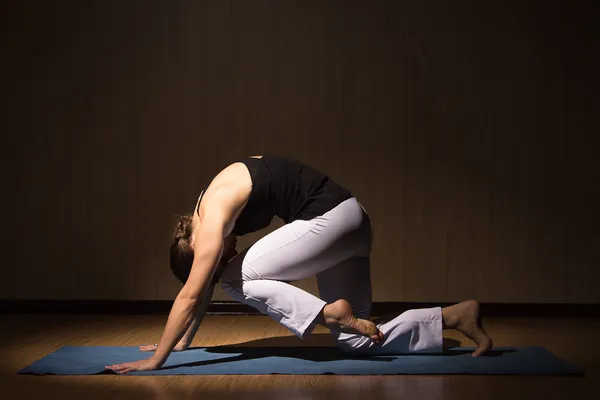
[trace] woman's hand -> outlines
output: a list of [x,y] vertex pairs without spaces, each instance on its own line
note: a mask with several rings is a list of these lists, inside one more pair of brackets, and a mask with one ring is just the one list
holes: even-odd
[[116,364],[109,366],[105,366],[105,369],[111,370],[119,374],[125,374],[134,371],[144,371],[155,370],[160,368],[160,364],[154,360],[151,356],[151,358],[143,360],[132,362],[120,364]]
[[[172,350],[174,352],[183,351],[187,350],[189,348],[189,344],[179,342]],[[140,351],[144,351],[146,352],[150,351],[154,351],[158,348],[156,344],[153,345],[141,345],[139,348]]]

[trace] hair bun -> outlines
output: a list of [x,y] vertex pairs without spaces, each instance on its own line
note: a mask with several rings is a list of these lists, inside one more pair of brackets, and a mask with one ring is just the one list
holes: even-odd
[[174,235],[174,241],[186,240],[190,238],[192,231],[192,215],[184,215],[180,216],[176,224]]

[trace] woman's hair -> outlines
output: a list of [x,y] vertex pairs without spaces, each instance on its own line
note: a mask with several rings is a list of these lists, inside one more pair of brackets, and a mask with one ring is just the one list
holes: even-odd
[[180,216],[177,220],[172,242],[170,248],[170,268],[174,275],[184,284],[187,280],[193,263],[194,255],[194,251],[190,244],[190,239],[192,231],[192,214]]

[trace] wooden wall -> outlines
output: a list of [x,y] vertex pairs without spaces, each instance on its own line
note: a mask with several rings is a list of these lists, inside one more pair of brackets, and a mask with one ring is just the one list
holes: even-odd
[[[3,82],[5,97],[3,177],[9,192],[3,198],[6,234],[4,278],[0,280],[0,299],[173,299],[179,287],[168,268],[168,247],[175,214],[191,211],[201,188],[227,163],[251,154],[279,154],[301,159],[324,171],[353,191],[372,216],[375,232],[372,268],[374,301],[456,301],[473,296],[485,302],[600,302],[598,148],[591,144],[597,128],[598,60],[595,27],[587,3],[562,1],[279,1],[275,0],[199,1],[50,1],[11,3],[5,15]],[[242,246],[250,244],[266,232],[242,238]],[[297,284],[316,293],[314,280]],[[228,299],[220,290],[214,299]]]

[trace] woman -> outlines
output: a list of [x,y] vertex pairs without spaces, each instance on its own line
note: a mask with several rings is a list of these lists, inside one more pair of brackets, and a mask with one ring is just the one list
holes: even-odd
[[[273,156],[253,156],[231,164],[220,172],[198,199],[194,213],[181,219],[178,223],[170,254],[171,270],[184,285],[175,300],[160,342],[153,346],[142,346],[140,350],[155,351],[149,359],[106,367],[120,373],[161,368],[171,351],[185,350],[189,345],[201,321],[212,294],[215,283],[220,279],[223,289],[236,300],[250,305],[279,322],[299,337],[304,339],[318,323],[329,328],[339,347],[348,351],[374,354],[442,350],[442,328],[458,329],[478,345],[473,355],[478,356],[488,351],[493,345],[480,323],[478,301],[470,300],[445,308],[410,310],[385,323],[377,325],[369,320],[371,311],[370,255],[371,247],[371,226],[369,216],[351,193],[326,175],[299,161]],[[276,214],[287,223],[261,239],[240,254],[235,251],[236,237],[267,227]],[[316,275],[320,298],[289,284]]]

